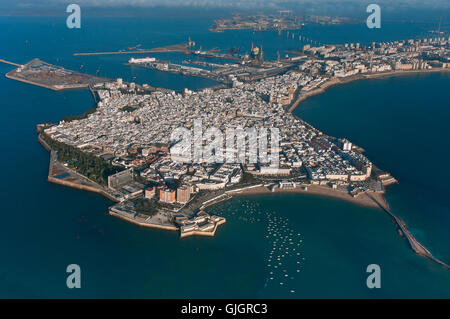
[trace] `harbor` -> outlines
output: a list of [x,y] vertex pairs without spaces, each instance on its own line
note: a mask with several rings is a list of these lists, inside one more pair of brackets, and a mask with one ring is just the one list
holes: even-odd
[[208,70],[203,69],[189,66],[182,65],[171,63],[167,61],[159,61],[153,58],[149,58],[135,59],[133,58],[128,61],[127,65],[132,66],[137,66],[152,69],[163,72],[167,72],[175,74],[180,74],[184,76],[189,76],[200,77],[212,80],[223,84],[227,84],[231,83],[227,77]]
[[[182,64],[176,64],[169,61],[158,60],[154,57],[136,58],[129,59],[127,65],[148,68],[163,72],[167,72],[187,76],[201,77],[215,81],[230,86],[238,86],[242,83],[252,82],[271,77],[283,74],[290,70],[295,69],[301,61],[300,59],[281,59],[277,61],[265,61],[263,55],[263,51],[254,46],[252,56],[240,57],[231,55],[205,51],[187,51],[186,55],[192,55],[200,60],[184,60]],[[235,63],[213,63],[201,60],[209,58],[229,60],[235,60]]]
[[91,52],[77,53],[73,53],[74,56],[89,56],[112,55],[117,55],[140,54],[154,53],[181,52],[185,52],[187,48],[187,45],[183,43],[184,44],[179,44],[162,47],[160,47],[149,49],[126,50],[113,51],[105,52]]

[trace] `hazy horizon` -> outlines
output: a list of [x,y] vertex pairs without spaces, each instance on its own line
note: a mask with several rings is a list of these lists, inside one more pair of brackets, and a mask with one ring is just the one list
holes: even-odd
[[75,0],[69,1],[55,0],[19,1],[12,3],[8,0],[0,0],[0,16],[15,16],[19,15],[30,16],[41,16],[66,15],[65,9],[69,3],[75,3],[80,5],[84,13],[90,16],[148,16],[159,15],[161,11],[168,12],[169,16],[176,16],[188,14],[197,15],[226,16],[235,13],[246,13],[250,14],[263,13],[275,13],[279,10],[289,9],[298,15],[321,15],[344,16],[364,19],[367,15],[365,9],[369,3],[376,3],[380,5],[385,19],[396,20],[409,20],[434,22],[441,17],[444,24],[449,23],[450,11],[450,1],[446,0],[400,0],[396,1],[382,0],[305,0],[301,1],[285,0],[107,0]]

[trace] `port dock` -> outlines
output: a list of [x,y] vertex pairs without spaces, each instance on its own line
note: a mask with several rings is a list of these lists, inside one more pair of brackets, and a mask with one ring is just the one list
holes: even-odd
[[53,65],[36,58],[32,60],[24,65],[22,65],[4,60],[0,60],[1,62],[16,66],[17,68],[7,73],[6,77],[10,79],[58,91],[69,89],[84,89],[89,87],[98,83],[108,82],[111,80],[104,78],[90,75],[69,70],[59,66]]
[[18,67],[22,67],[22,65],[12,62],[2,59],[0,59],[0,63],[2,63],[12,65]]
[[75,53],[72,55],[76,56],[88,56],[109,55],[113,55],[136,54],[156,53],[173,52],[185,52],[187,48],[187,44],[175,44],[177,45],[172,45],[168,46],[149,49],[139,49],[131,51],[123,50],[118,51],[102,52],[95,52]]

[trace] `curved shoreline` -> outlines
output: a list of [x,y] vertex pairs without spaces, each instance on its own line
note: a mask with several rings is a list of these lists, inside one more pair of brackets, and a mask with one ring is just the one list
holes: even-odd
[[[306,100],[310,97],[324,93],[329,88],[334,86],[341,85],[360,80],[374,79],[395,76],[405,76],[417,74],[436,73],[442,73],[450,72],[450,68],[438,68],[434,69],[428,69],[404,71],[393,71],[361,75],[353,76],[341,79],[335,78],[325,82],[318,88],[298,97],[286,111],[294,115],[293,111],[298,107],[300,103]],[[408,230],[405,222],[391,211],[390,208],[383,195],[379,194],[376,198],[371,194],[364,194],[371,199],[378,207],[384,211],[392,218],[400,232],[400,235],[405,237],[411,249],[418,255],[429,259],[439,264],[445,268],[450,270],[450,265],[449,265],[433,256],[430,251],[417,240]],[[319,194],[322,196],[331,196],[328,194]]]
[[[420,256],[425,257],[450,270],[450,266],[436,258],[418,241],[414,237],[408,230],[404,221],[392,213],[382,193],[371,192],[370,195],[366,193],[353,197],[348,193],[322,186],[307,184],[308,190],[303,190],[302,188],[269,190],[265,185],[255,185],[237,190],[233,190],[227,191],[221,195],[206,202],[201,203],[201,209],[213,206],[219,203],[238,196],[246,196],[262,194],[304,193],[319,196],[324,196],[347,201],[358,205],[375,208],[382,209],[391,216],[402,234],[407,240],[412,250]],[[301,102],[312,96],[320,94],[324,92],[330,87],[340,84],[344,84],[358,80],[404,75],[424,73],[445,72],[449,72],[450,68],[445,69],[420,70],[406,71],[397,71],[355,76],[342,80],[335,78],[324,83],[318,88],[298,97],[287,111],[291,113],[296,109]],[[47,181],[66,186],[98,193],[114,201],[114,198],[105,192],[90,187],[56,179],[49,175]],[[117,214],[109,214],[115,216],[127,221],[141,226],[169,230],[176,230],[177,228],[169,226],[150,225],[131,220],[123,217]],[[39,136],[38,140],[49,152],[53,151]]]
[[[211,204],[202,207],[207,208],[231,199],[234,197],[247,196],[277,194],[309,194],[315,196],[322,196],[345,201],[362,206],[379,209],[387,213],[393,220],[399,230],[400,236],[406,239],[411,249],[418,255],[422,257],[427,258],[437,263],[447,269],[450,269],[450,266],[444,262],[433,256],[431,252],[414,237],[409,231],[405,222],[391,211],[389,205],[385,199],[383,193],[367,192],[354,197],[347,193],[327,187],[316,185],[308,185],[308,190],[304,190],[301,188],[278,190],[274,192],[270,191],[266,186],[262,186],[245,188],[239,191],[230,194],[229,192],[225,193],[227,195],[216,202],[212,201]],[[217,196],[222,197],[223,195]]]
[[[260,184],[250,186],[237,190],[231,190],[205,202],[201,203],[201,210],[214,206],[222,202],[227,201],[235,197],[246,196],[276,194],[285,194],[289,193],[298,194],[309,194],[315,196],[322,196],[346,201],[357,205],[379,209],[383,210],[390,215],[400,230],[401,234],[406,238],[412,250],[418,255],[429,259],[439,264],[445,268],[450,269],[449,265],[433,256],[408,230],[405,222],[390,211],[389,205],[384,198],[383,193],[370,192],[370,196],[367,192],[354,197],[345,192],[318,185],[307,185],[308,189],[304,190],[300,187],[289,189],[279,189],[272,191],[265,185]],[[104,196],[110,200],[115,201],[115,199],[105,192],[95,188],[70,182],[59,180],[48,175],[48,181],[57,184],[81,190],[93,192]],[[165,230],[178,230],[177,226],[168,226],[144,223],[130,219],[110,211],[110,215],[140,226]],[[212,234],[192,233],[181,236],[181,238],[193,235],[197,235],[214,236],[216,230],[218,225],[216,225]],[[52,152],[51,148],[42,140],[39,140],[43,147]]]
[[434,69],[424,69],[420,70],[400,71],[393,71],[376,73],[355,75],[347,78],[334,78],[329,80],[325,82],[317,88],[297,97],[297,99],[291,104],[287,110],[287,112],[292,113],[299,105],[302,102],[313,96],[315,96],[323,93],[329,88],[334,86],[341,85],[360,80],[374,79],[379,78],[394,76],[403,76],[416,74],[437,73],[442,73],[450,72],[450,68],[438,68]]
[[[242,191],[231,193],[228,199],[233,197],[244,196],[261,195],[294,194],[303,194],[315,196],[320,197],[325,197],[332,198],[345,201],[354,204],[361,206],[380,209],[379,205],[371,197],[370,199],[363,196],[363,194],[355,197],[351,196],[349,193],[342,191],[333,189],[327,186],[313,185],[307,184],[309,185],[300,185],[302,186],[306,186],[307,190],[302,189],[302,187],[299,187],[287,189],[277,189],[274,191],[269,190],[266,186],[262,186],[249,189],[250,188],[243,189]],[[373,193],[373,196],[380,202],[384,203],[384,199],[381,193]]]

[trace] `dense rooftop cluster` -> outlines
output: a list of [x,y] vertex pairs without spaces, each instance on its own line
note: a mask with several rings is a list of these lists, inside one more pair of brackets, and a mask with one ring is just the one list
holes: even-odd
[[[234,81],[232,88],[206,89],[196,92],[186,90],[183,94],[172,91],[157,91],[144,94],[138,93],[133,83],[127,84],[120,82],[97,84],[94,88],[99,98],[97,111],[80,120],[60,123],[47,129],[46,133],[52,138],[109,159],[113,164],[140,169],[142,177],[163,185],[174,182],[192,186],[194,191],[201,189],[219,189],[238,183],[246,172],[261,178],[278,177],[307,180],[314,183],[330,182],[347,185],[364,182],[370,178],[372,171],[372,163],[345,139],[337,139],[324,134],[285,110],[294,100],[329,81],[359,74],[368,74],[394,70],[409,70],[450,67],[449,40],[442,38],[435,39],[399,41],[362,47],[358,44],[304,47],[305,55],[291,61],[296,67],[281,75],[271,75],[257,81],[246,82]],[[213,127],[226,134],[227,130],[239,128],[249,129],[274,128],[279,130],[279,145],[275,146],[268,142],[270,152],[278,154],[279,162],[258,163],[240,162],[213,163],[188,161],[181,163],[172,158],[169,150],[179,142],[171,139],[172,133],[179,128],[193,129],[200,119],[203,134],[207,128]],[[202,135],[200,141],[193,138],[191,142],[205,147],[209,142]],[[252,140],[248,141],[246,159],[250,158]],[[223,140],[223,149],[230,150]],[[233,152],[240,146],[232,144]]]

